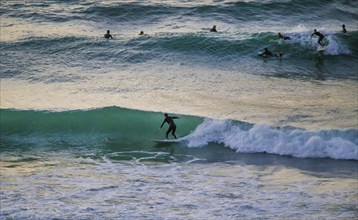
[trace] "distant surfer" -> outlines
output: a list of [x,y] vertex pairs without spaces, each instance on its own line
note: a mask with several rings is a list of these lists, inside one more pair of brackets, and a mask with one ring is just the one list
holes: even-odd
[[171,116],[169,116],[166,112],[164,115],[164,120],[160,127],[160,129],[163,127],[164,123],[168,123],[169,125],[169,127],[166,133],[166,135],[165,139],[168,139],[168,135],[171,131],[175,139],[177,139],[176,135],[175,134],[176,128],[176,124],[175,124],[173,119],[179,119],[179,117]]
[[311,36],[311,39],[313,35],[317,35],[319,37],[318,42],[322,48],[323,46],[323,45],[322,41],[324,37],[324,35],[319,32],[315,29],[314,28],[314,32]]
[[210,32],[217,32],[216,25],[212,25],[214,26],[210,29]]
[[342,32],[344,33],[348,32],[347,31],[344,24],[342,26]]
[[107,30],[107,32],[104,36],[104,38],[109,39],[109,38],[113,39],[112,35],[110,34],[110,30]]
[[286,40],[291,40],[291,38],[287,36],[284,36],[280,33],[278,33],[278,37],[281,39]]
[[142,31],[140,31],[139,35],[144,35],[144,32]]
[[264,51],[258,54],[260,55],[257,56],[271,57],[275,56],[278,57],[282,57],[283,53],[284,52],[275,53],[275,54],[268,50],[268,48],[264,48]]

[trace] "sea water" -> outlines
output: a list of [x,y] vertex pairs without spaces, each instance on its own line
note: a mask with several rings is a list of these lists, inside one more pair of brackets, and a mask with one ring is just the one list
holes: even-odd
[[[2,1],[0,19],[0,71],[1,75],[0,100],[0,219],[354,219],[358,217],[357,203],[358,199],[358,105],[357,64],[358,48],[357,1],[225,1],[89,1]],[[160,131],[164,111],[181,119],[175,119],[180,142],[157,144],[151,140],[164,138],[167,125]],[[283,57],[260,57],[256,55],[266,47],[274,53],[284,52]],[[319,51],[318,38],[311,35],[314,28],[324,35],[325,51]],[[277,37],[278,31],[292,40],[283,40]],[[114,39],[102,38],[109,29]],[[213,25],[217,25],[218,33],[208,32]],[[342,33],[341,24],[346,24],[348,32]]]

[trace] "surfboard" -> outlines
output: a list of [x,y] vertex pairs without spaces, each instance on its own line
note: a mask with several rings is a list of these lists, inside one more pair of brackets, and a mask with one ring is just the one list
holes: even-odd
[[284,53],[285,52],[274,52],[272,56],[268,56],[264,54],[265,55],[260,55],[264,53],[264,51],[259,51],[258,54],[258,56],[267,57],[282,57]]
[[328,46],[321,46],[319,47],[318,47],[317,51],[323,51],[328,48],[326,47]]
[[152,141],[156,143],[177,143],[181,141],[178,139],[166,139],[168,140],[163,139],[159,140],[161,139],[153,139]]

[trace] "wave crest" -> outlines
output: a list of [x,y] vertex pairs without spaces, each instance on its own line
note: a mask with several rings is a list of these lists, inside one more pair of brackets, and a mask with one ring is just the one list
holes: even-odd
[[238,124],[229,120],[225,121],[221,121],[206,119],[203,123],[199,125],[193,133],[184,138],[188,143],[188,147],[202,147],[207,145],[212,142],[222,144],[238,152],[251,153],[256,153],[260,152],[304,158],[322,158],[345,159],[351,159],[358,160],[358,148],[357,129],[341,130],[332,130],[310,131],[294,128],[285,127],[276,129],[264,124],[257,124],[248,129],[248,124]]

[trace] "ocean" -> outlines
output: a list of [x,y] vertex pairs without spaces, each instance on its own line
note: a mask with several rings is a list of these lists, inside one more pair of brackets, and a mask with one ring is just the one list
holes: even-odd
[[[247,219],[358,219],[358,28],[357,24],[358,0],[240,0],[154,1],[148,0],[105,1],[97,0],[59,0],[43,1],[5,0],[0,3],[0,219]],[[159,129],[165,112],[180,119],[176,119],[178,142],[155,143],[155,139],[164,139],[168,124]],[[324,51],[318,43],[318,36],[312,35],[314,29],[323,34]],[[281,56],[258,56],[266,48]],[[114,39],[103,38],[108,29]],[[289,40],[279,39],[278,33],[288,36]],[[217,26],[217,32],[209,32],[213,25]],[[341,32],[344,23],[348,32]]]

